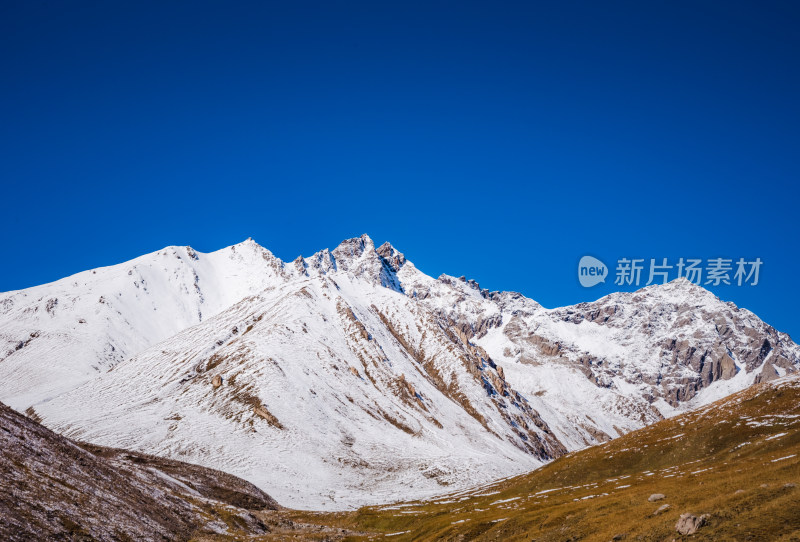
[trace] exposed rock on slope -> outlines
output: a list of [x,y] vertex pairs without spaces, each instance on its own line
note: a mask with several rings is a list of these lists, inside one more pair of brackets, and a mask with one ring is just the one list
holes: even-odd
[[[733,379],[741,372],[752,382],[767,381],[797,371],[798,347],[788,336],[767,325],[749,311],[721,301],[706,290],[682,278],[664,286],[644,289],[637,292],[613,294],[594,303],[585,303],[554,311],[552,316],[577,325],[585,320],[615,330],[620,336],[620,342],[627,341],[648,349],[650,355],[638,355],[639,373],[629,373],[631,382],[643,381],[653,386],[655,395],[664,399],[673,406],[691,399],[714,383]],[[605,382],[613,376],[614,369],[598,360],[590,368],[590,378]]]
[[187,540],[202,533],[263,534],[267,529],[250,511],[278,508],[276,502],[251,484],[227,474],[197,466],[120,450],[78,444],[56,434],[0,403],[0,538],[7,541],[67,539],[94,540]]

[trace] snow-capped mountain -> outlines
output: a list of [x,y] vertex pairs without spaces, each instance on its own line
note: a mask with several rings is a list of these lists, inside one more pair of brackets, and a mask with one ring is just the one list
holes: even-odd
[[364,236],[286,264],[251,240],[207,255],[174,246],[120,265],[83,273],[51,284],[0,296],[0,337],[7,344],[0,363],[4,373],[0,400],[42,418],[46,425],[73,438],[167,456],[224,470],[250,480],[288,506],[335,509],[430,495],[527,471],[563,453],[612,438],[689,407],[706,403],[756,382],[799,370],[799,346],[754,316],[683,280],[570,307],[547,309],[517,293],[488,291],[463,278],[426,276],[388,243],[377,248]]
[[133,355],[170,336],[215,314],[278,280],[282,267],[270,252],[249,240],[243,243],[209,254],[199,254],[189,247],[169,247],[119,265],[86,271],[43,286],[0,294],[0,361],[5,379],[1,393],[6,404],[19,410],[78,386]]

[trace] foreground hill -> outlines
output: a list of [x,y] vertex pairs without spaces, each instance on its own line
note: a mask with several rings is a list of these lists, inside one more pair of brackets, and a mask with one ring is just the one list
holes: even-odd
[[274,500],[251,484],[227,474],[197,466],[125,451],[80,444],[60,436],[0,403],[0,539],[7,541],[50,540],[188,540],[195,536],[232,531],[256,535],[266,533],[269,528],[253,515],[253,511],[279,508]]
[[[683,514],[691,514],[699,525],[691,540],[799,540],[800,532],[800,379],[793,377],[755,386],[701,409],[649,426],[610,442],[564,456],[530,474],[433,500],[362,509],[356,513],[333,515],[293,513],[295,520],[326,522],[333,526],[363,529],[375,535],[391,535],[390,540],[454,540],[553,541],[664,540],[683,539],[676,528]],[[690,517],[682,522],[684,527],[694,522]]]

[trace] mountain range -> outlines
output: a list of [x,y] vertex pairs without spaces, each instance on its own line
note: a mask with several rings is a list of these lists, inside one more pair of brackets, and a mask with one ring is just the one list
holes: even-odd
[[629,293],[615,293],[594,302],[549,309],[515,292],[492,292],[463,277],[428,277],[387,242],[377,248],[366,234],[304,258],[285,263],[251,240],[205,255],[188,247],[169,247],[122,264],[86,271],[50,284],[0,294],[0,400],[71,439],[193,463],[239,475],[287,506],[305,509],[338,510],[432,496],[527,472],[571,452],[601,443],[764,382],[799,372],[800,346],[752,314],[683,279]]

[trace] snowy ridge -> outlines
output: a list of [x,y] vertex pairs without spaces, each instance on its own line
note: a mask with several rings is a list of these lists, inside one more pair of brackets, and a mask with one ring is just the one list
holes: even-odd
[[0,366],[7,376],[0,388],[0,398],[21,411],[30,407],[48,426],[73,438],[162,455],[228,471],[251,481],[289,507],[340,509],[401,499],[428,497],[529,470],[564,453],[600,442],[751,385],[798,371],[799,346],[751,314],[683,280],[564,308],[547,309],[517,293],[485,291],[474,281],[442,275],[437,280],[424,274],[388,243],[377,248],[367,235],[285,264],[251,240],[207,255],[174,246],[117,266],[85,272],[51,284],[0,295]]
[[170,336],[221,311],[248,295],[258,292],[281,276],[283,264],[267,250],[250,240],[210,254],[199,253],[188,247],[169,247],[119,265],[82,272],[50,284],[0,295],[0,362],[6,381],[3,386],[3,401],[19,410],[73,388],[95,377],[121,361]]

